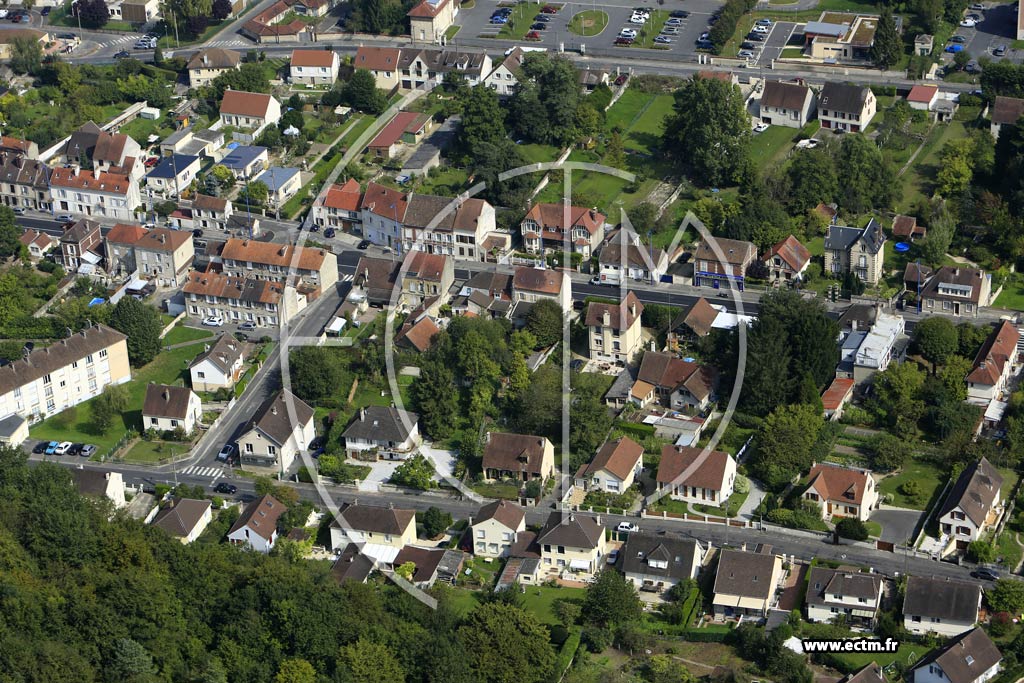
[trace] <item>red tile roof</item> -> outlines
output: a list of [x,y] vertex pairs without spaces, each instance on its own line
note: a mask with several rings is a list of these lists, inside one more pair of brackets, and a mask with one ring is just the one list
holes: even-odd
[[244,239],[230,238],[224,246],[221,257],[225,260],[232,260],[244,263],[249,262],[270,265],[276,265],[283,268],[290,268],[297,249],[298,255],[296,268],[300,270],[319,271],[328,253],[323,249],[256,241]]
[[220,108],[221,114],[228,114],[262,118],[266,117],[272,95],[260,93],[255,93],[233,90],[227,90],[224,95]]
[[406,323],[395,337],[395,343],[398,344],[404,342],[419,352],[424,352],[430,348],[433,338],[440,332],[440,328],[436,324],[429,316],[425,316],[418,321],[412,324]]
[[560,204],[546,203],[538,203],[533,205],[523,221],[531,220],[546,230],[564,231],[568,228],[580,226],[586,229],[588,233],[592,235],[598,231],[605,222],[605,216],[594,210],[583,207],[572,206],[566,207]]
[[387,148],[398,142],[409,126],[411,126],[419,115],[414,112],[399,112],[389,123],[384,126],[368,147],[373,148]]
[[1007,363],[1012,363],[1017,354],[1017,345],[1020,335],[1016,328],[1008,321],[1004,320],[996,327],[983,344],[975,359],[973,368],[966,378],[966,382],[991,386],[997,384]]
[[336,184],[332,185],[328,190],[323,202],[323,206],[353,212],[359,212],[362,195],[359,183],[354,179],[349,179],[344,185]]
[[316,67],[333,67],[337,58],[337,54],[332,50],[325,50],[297,49],[292,51],[290,66]]
[[777,255],[794,271],[800,271],[807,263],[810,259],[811,255],[807,248],[792,235],[790,235],[770,248],[762,260],[766,262]]
[[627,479],[641,461],[644,451],[643,447],[628,437],[623,437],[614,441],[606,441],[590,463],[581,467],[579,476],[584,476],[595,473],[603,469],[611,473],[621,480]]
[[731,456],[721,451],[713,451],[705,452],[700,448],[665,445],[662,449],[661,459],[657,471],[656,481],[660,483],[670,483],[719,491],[723,489],[726,468]]
[[908,102],[927,103],[931,103],[933,99],[937,96],[938,91],[938,87],[933,85],[914,85],[906,98]]
[[823,405],[825,411],[836,411],[841,407],[851,393],[856,382],[851,378],[846,378],[836,377],[821,397]]
[[408,12],[407,16],[414,18],[432,18],[437,16],[448,3],[450,0],[436,0],[434,3],[429,0],[422,0]]
[[405,194],[399,190],[375,183],[370,181],[362,198],[360,208],[369,210],[376,215],[401,222],[404,218],[407,207],[407,199]]
[[845,503],[862,504],[870,475],[867,471],[857,470],[826,464],[818,464],[812,467],[809,475],[810,483],[807,489],[816,491],[824,500]]
[[109,172],[89,171],[78,172],[76,168],[55,168],[51,176],[51,186],[104,192],[114,194],[126,195],[130,189],[131,179],[126,175]]
[[923,234],[926,229],[918,226],[916,217],[903,215],[896,215],[893,220],[892,229],[893,235],[897,237],[910,237],[916,234]]
[[138,225],[117,223],[106,236],[107,241],[116,244],[134,244],[140,240],[147,232],[147,230]]

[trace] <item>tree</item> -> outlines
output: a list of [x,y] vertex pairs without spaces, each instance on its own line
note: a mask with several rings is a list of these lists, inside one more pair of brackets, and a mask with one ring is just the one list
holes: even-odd
[[739,181],[748,168],[747,146],[751,133],[749,115],[745,108],[743,96],[739,88],[726,81],[695,76],[674,93],[674,113],[667,118],[662,142],[664,150],[679,163],[688,166],[695,177],[710,185],[731,184]]
[[621,135],[618,130],[613,130],[611,135],[605,146],[605,155],[603,161],[605,165],[615,168],[622,169],[626,167],[626,159],[624,146]]
[[414,382],[411,389],[412,402],[421,416],[423,430],[431,438],[435,440],[447,438],[455,428],[458,418],[458,396],[455,385],[455,376],[451,369],[441,362],[429,361],[422,366],[420,375]]
[[871,49],[871,57],[877,67],[881,69],[888,69],[898,62],[903,52],[903,44],[894,20],[891,9],[887,6],[883,6],[878,22],[873,43]]
[[866,212],[873,208],[882,208],[890,206],[897,186],[895,171],[882,152],[872,141],[862,135],[847,135],[840,146],[836,167],[844,170],[844,182],[840,188],[839,195],[840,205],[851,212],[860,213]]
[[283,114],[278,124],[279,129],[283,131],[288,129],[289,127],[293,127],[301,131],[302,131],[305,125],[305,120],[300,110],[296,109],[292,109]]
[[835,198],[839,189],[839,181],[835,164],[829,152],[824,149],[806,149],[794,153],[786,171],[790,184],[788,203],[793,213],[803,213],[815,207],[820,203],[831,203]]
[[122,297],[111,313],[110,326],[126,335],[129,360],[133,366],[138,367],[145,365],[155,358],[161,347],[160,336],[162,329],[161,319],[156,309],[132,297]]
[[949,400],[957,402],[965,401],[967,397],[967,389],[964,379],[970,372],[973,366],[971,360],[959,355],[947,356],[944,366],[938,371],[937,376],[945,389]]
[[955,53],[953,59],[953,63],[957,71],[963,71],[971,60],[972,58],[970,53],[963,49],[962,51]]
[[901,431],[913,429],[923,414],[925,406],[921,396],[921,391],[926,375],[913,363],[893,364],[875,376],[874,384],[875,392],[874,404],[877,414],[883,421],[891,426],[898,427]]
[[527,314],[526,321],[526,329],[535,337],[538,348],[546,348],[562,341],[564,322],[564,314],[560,306],[554,301],[550,299],[541,299],[532,306]]
[[869,447],[871,455],[871,463],[874,470],[880,472],[891,472],[900,469],[907,459],[909,447],[907,443],[895,436],[883,432],[873,440]]
[[1024,583],[1009,579],[998,579],[990,590],[986,592],[986,599],[993,610],[997,612],[1008,612],[1014,614],[1020,614],[1024,609]]
[[339,668],[346,673],[348,677],[341,679],[355,683],[400,683],[406,680],[406,673],[397,659],[392,652],[386,645],[363,638],[359,638],[356,642],[347,645],[341,648],[339,659]]
[[6,258],[20,256],[22,250],[22,246],[19,240],[21,233],[21,229],[17,224],[15,215],[10,207],[4,206],[0,206],[0,257]]
[[965,138],[947,142],[940,154],[940,163],[936,178],[936,189],[939,194],[945,197],[961,194],[969,188],[973,179],[975,158],[973,140]]
[[79,17],[83,27],[91,29],[97,29],[102,27],[109,21],[110,13],[104,0],[79,0],[72,6],[77,7]]
[[586,622],[606,627],[639,619],[642,612],[642,605],[635,587],[624,575],[612,568],[608,568],[600,571],[587,589],[582,608],[582,616]]
[[588,392],[582,391],[574,395],[570,408],[570,442],[572,467],[577,468],[589,460],[591,455],[605,439],[612,425],[613,420],[606,407],[601,400],[599,391]]
[[967,554],[968,558],[978,563],[991,563],[995,561],[997,554],[997,550],[995,546],[991,541],[984,539],[979,539],[969,543],[967,550]]
[[425,512],[422,517],[422,522],[424,534],[429,540],[437,537],[444,533],[452,525],[453,521],[452,515],[435,506],[430,506]]
[[840,537],[857,541],[866,541],[870,535],[866,526],[861,520],[851,517],[843,517],[836,525],[836,531]]
[[289,355],[289,367],[291,391],[303,401],[314,403],[345,389],[345,379],[351,384],[351,378],[346,378],[341,359],[335,348],[329,347],[301,346],[293,349]]
[[344,102],[354,109],[375,115],[381,114],[387,108],[387,101],[383,94],[376,86],[376,81],[374,75],[366,69],[357,69],[349,80],[342,88],[342,97]]
[[259,207],[265,205],[269,197],[269,190],[266,184],[262,181],[257,181],[250,182],[243,186],[239,192],[239,198],[248,205]]
[[693,675],[682,665],[669,655],[658,654],[648,657],[644,666],[643,674],[644,680],[650,683],[692,683],[694,679]]
[[462,655],[474,675],[474,680],[484,683],[541,683],[548,680],[554,666],[555,655],[550,644],[548,630],[531,614],[517,607],[498,603],[489,603],[478,606],[457,630],[457,638],[462,647]]
[[436,482],[432,479],[435,472],[434,468],[430,461],[421,454],[417,453],[406,460],[394,470],[390,480],[393,484],[421,490],[427,490],[436,486]]
[[959,344],[959,336],[956,328],[947,317],[933,316],[918,323],[914,331],[914,344],[923,357],[932,364],[932,373],[935,374],[938,365],[944,364],[947,358],[957,352]]
[[813,407],[806,405],[783,405],[771,413],[765,420],[757,442],[756,459],[753,464],[761,479],[772,488],[783,486],[799,473],[810,468],[812,458],[811,451],[823,423],[823,415]]
[[233,8],[230,0],[214,0],[212,7],[212,15],[215,20],[222,21],[228,18],[232,14]]
[[164,62],[162,50],[158,43],[154,49],[153,57],[153,61],[155,65],[160,66]]
[[106,669],[107,679],[111,683],[142,683],[156,680],[154,676],[156,671],[151,654],[140,644],[131,638],[121,638],[114,642]]
[[42,46],[38,40],[27,36],[16,36],[11,43],[10,67],[17,74],[34,74],[41,68],[43,55]]
[[316,683],[317,679],[317,675],[316,671],[310,663],[304,659],[300,658],[286,659],[281,664],[277,674],[274,679],[274,683]]

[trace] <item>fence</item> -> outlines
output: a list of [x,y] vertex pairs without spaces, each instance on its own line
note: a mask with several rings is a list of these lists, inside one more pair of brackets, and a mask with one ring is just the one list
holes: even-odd
[[644,519],[668,519],[682,521],[699,522],[741,528],[762,529],[768,526],[760,522],[756,522],[749,520],[733,519],[694,513],[673,513],[665,511],[658,511],[643,509],[639,516]]
[[163,339],[179,321],[185,317],[185,312],[183,311],[176,316],[167,326],[165,326],[159,335],[159,339]]

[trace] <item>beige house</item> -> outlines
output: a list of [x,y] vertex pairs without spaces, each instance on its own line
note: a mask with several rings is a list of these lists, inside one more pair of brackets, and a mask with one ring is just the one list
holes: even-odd
[[762,122],[772,125],[779,125],[794,128],[803,128],[814,115],[816,107],[816,96],[813,90],[803,83],[785,82],[774,80],[766,80],[760,102],[759,115]]
[[162,228],[153,228],[134,243],[135,259],[140,277],[153,280],[159,287],[178,287],[182,286],[194,260],[195,252],[192,232]]
[[605,216],[593,209],[550,203],[537,203],[532,206],[522,221],[520,228],[526,250],[531,253],[561,252],[565,249],[573,253],[580,253],[587,260],[604,239],[605,229]]
[[943,266],[930,275],[922,285],[919,278],[925,274],[923,267],[914,279],[919,290],[923,310],[930,312],[939,312],[956,317],[977,317],[982,307],[990,306],[992,302],[992,275],[983,270],[958,266]]
[[759,544],[754,551],[723,549],[719,552],[718,566],[713,589],[713,607],[715,614],[728,618],[745,616],[766,617],[770,608],[777,602],[777,595],[784,577],[781,558],[772,553],[772,546]]
[[484,82],[487,87],[495,91],[500,98],[507,98],[514,94],[522,76],[521,68],[526,53],[520,47],[514,47],[505,57],[486,77]]
[[858,228],[834,225],[830,225],[825,240],[825,272],[835,277],[852,272],[865,284],[877,284],[882,276],[886,236],[880,224],[872,218],[864,228]]
[[201,194],[195,194],[192,200],[193,221],[196,228],[226,230],[233,211],[231,200]]
[[448,300],[450,289],[454,282],[454,269],[452,257],[440,254],[430,254],[423,251],[412,251],[407,253],[403,263],[401,283],[402,290],[407,293],[409,304],[415,306],[425,303],[427,300],[437,298],[442,304]]
[[151,429],[161,432],[183,429],[186,434],[191,434],[202,417],[202,403],[198,396],[189,388],[157,384],[148,384],[143,409],[143,429],[147,431]]
[[482,458],[483,475],[486,480],[511,479],[524,482],[536,479],[543,481],[554,475],[554,452],[552,443],[545,437],[508,433],[488,432]]
[[57,246],[58,242],[54,237],[35,229],[27,228],[19,238],[19,242],[27,248],[29,254],[29,258],[33,261],[38,261]]
[[674,500],[714,507],[724,506],[733,492],[736,476],[736,462],[732,456],[722,451],[706,451],[700,448],[669,445],[663,446],[656,478],[658,492],[668,491],[667,495]]
[[304,309],[308,302],[307,295],[294,287],[287,287],[281,282],[263,279],[251,275],[244,277],[230,276],[214,271],[203,272],[193,271],[187,274],[182,290],[185,297],[187,313],[195,317],[219,316],[226,321],[252,323],[258,327],[277,327],[282,319],[288,320],[298,312]]
[[541,531],[537,534],[536,541],[540,550],[542,570],[561,573],[565,571],[584,574],[594,574],[602,568],[603,559],[607,552],[605,529],[602,525],[599,517],[553,511]]
[[549,269],[526,267],[520,267],[515,270],[512,282],[512,300],[514,305],[523,302],[532,304],[544,299],[549,299],[559,304],[564,312],[568,312],[572,304],[571,287],[571,280],[566,272]]
[[514,503],[504,500],[497,500],[482,507],[470,522],[475,556],[502,558],[508,554],[518,535],[526,530],[524,509]]
[[396,557],[402,547],[416,543],[416,514],[414,510],[398,509],[390,505],[386,507],[360,504],[356,502],[342,507],[330,528],[332,548],[341,549],[352,543],[360,545],[363,554],[387,564]]
[[151,523],[154,526],[162,529],[170,535],[179,539],[182,544],[188,544],[196,540],[212,520],[212,501],[181,498],[175,498],[158,512]]
[[323,291],[338,281],[337,258],[333,253],[324,248],[303,247],[287,244],[282,244],[235,238],[229,238],[223,248],[221,255],[225,274],[241,277],[253,275],[262,279],[284,281],[287,276],[294,275],[318,292]]
[[623,493],[633,485],[642,470],[642,460],[644,448],[628,437],[622,437],[616,440],[605,442],[590,463],[582,465],[575,476],[575,485],[586,491],[605,491],[611,493]]
[[830,82],[825,84],[819,96],[818,105],[818,117],[821,121],[822,128],[834,130],[839,129],[857,133],[867,128],[877,111],[877,101],[872,91],[866,86]]
[[287,471],[298,453],[307,447],[315,437],[312,408],[286,390],[282,388],[278,393],[267,399],[243,428],[243,432],[237,441],[242,470],[269,474]]
[[399,85],[399,61],[402,51],[398,48],[366,46],[359,46],[353,61],[353,67],[357,69],[364,69],[370,71],[375,78],[377,88],[390,91]]
[[340,67],[340,61],[339,54],[333,50],[325,50],[297,49],[292,52],[289,69],[292,83],[311,85],[332,85],[337,79]]
[[125,335],[104,325],[96,324],[44,348],[39,348],[0,368],[0,415],[20,414],[33,422],[50,416],[99,395],[106,386],[125,383],[131,379],[130,369]]
[[824,463],[813,465],[809,474],[810,482],[802,497],[816,504],[820,509],[822,518],[826,520],[837,520],[844,517],[851,517],[865,522],[878,506],[880,501],[871,471],[846,467]]
[[241,56],[240,52],[218,48],[206,48],[194,54],[190,59],[187,66],[188,70],[190,87],[197,88],[208,85],[218,76],[226,71],[239,69],[241,64]]
[[630,291],[620,304],[594,303],[589,304],[585,323],[588,329],[588,334],[590,358],[596,361],[616,364],[622,366],[628,365],[642,348],[643,340],[641,318],[644,307],[634,292]]
[[410,23],[410,34],[413,41],[437,44],[441,43],[447,30],[453,24],[458,11],[458,0],[421,0],[407,13]]

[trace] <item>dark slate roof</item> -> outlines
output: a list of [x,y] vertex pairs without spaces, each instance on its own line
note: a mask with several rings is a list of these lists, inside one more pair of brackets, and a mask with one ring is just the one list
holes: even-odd
[[937,517],[941,517],[959,507],[976,526],[981,526],[991,509],[991,504],[1002,486],[1003,478],[998,471],[985,457],[964,469],[947,496]]
[[[624,573],[633,573],[682,580],[690,578],[690,572],[695,556],[704,550],[694,539],[678,539],[631,533],[620,550],[619,567]],[[650,563],[653,559],[667,562],[667,568],[654,567]]]
[[[293,433],[294,426],[289,415],[289,400],[294,408],[296,418],[299,424],[307,424],[313,417],[313,409],[300,399],[284,389],[281,390],[267,399],[258,409],[253,417],[243,429],[243,434],[257,428],[279,446],[283,445]],[[305,443],[298,446],[304,447]]]
[[867,87],[863,86],[841,83],[829,83],[825,84],[819,97],[819,108],[825,110],[860,114],[869,91]]
[[359,548],[355,543],[350,543],[345,548],[341,555],[331,568],[331,575],[340,583],[351,580],[363,583],[374,569],[374,561],[360,552]]
[[946,578],[910,576],[906,585],[903,611],[906,616],[918,616],[958,622],[973,623],[977,621],[981,590],[981,585]]
[[415,522],[415,511],[408,509],[398,509],[391,506],[386,507],[380,506],[364,505],[357,502],[350,504],[346,504],[339,512],[339,516],[344,520],[345,526],[336,519],[332,524],[336,528],[350,528],[356,531],[400,535],[404,532],[410,522]]
[[269,541],[273,539],[278,519],[287,509],[282,503],[268,493],[260,498],[248,504],[232,526],[228,533],[230,534],[245,527]]
[[143,417],[152,417],[178,419],[185,419],[188,414],[188,405],[192,392],[189,388],[157,384],[147,384],[143,410]]
[[826,593],[857,598],[865,598],[872,601],[872,608],[877,599],[881,588],[881,577],[876,574],[871,574],[847,570],[834,569],[819,566],[811,568],[808,578],[808,585],[806,597],[808,604],[819,605],[830,604],[826,597]]
[[525,518],[525,510],[519,505],[503,499],[499,499],[480,508],[477,514],[473,519],[473,524],[478,524],[493,519],[510,529],[516,530]]
[[11,438],[20,427],[26,422],[26,418],[14,413],[0,420],[0,436],[7,438]]
[[360,410],[353,421],[343,434],[344,438],[356,438],[377,441],[404,442],[410,434],[410,428],[418,423],[418,414],[392,407],[378,406],[369,406]]
[[191,155],[174,154],[163,157],[159,163],[146,175],[149,178],[173,179],[175,175],[198,161],[200,157]]
[[885,675],[881,667],[873,661],[860,670],[843,678],[839,683],[886,683]]
[[78,492],[83,495],[104,497],[106,493],[109,473],[103,471],[87,469],[71,469],[70,472],[74,483]]
[[171,503],[159,511],[153,520],[152,525],[160,528],[173,536],[184,537],[191,533],[199,523],[207,510],[211,508],[211,501],[205,500],[175,498]]
[[604,532],[604,527],[599,524],[596,519],[590,516],[553,511],[550,515],[542,530],[537,534],[537,543],[542,544],[558,545],[576,548],[592,549],[597,547]]
[[810,90],[807,86],[796,83],[790,83],[773,80],[765,80],[761,102],[762,106],[776,107],[791,110],[801,111],[808,96]]
[[997,647],[985,632],[980,628],[976,628],[950,640],[943,648],[934,651],[916,664],[915,670],[934,664],[938,665],[950,683],[972,683],[995,665],[1001,661],[1002,657]]
[[223,334],[218,339],[208,350],[196,357],[189,367],[193,367],[207,359],[224,373],[229,373],[234,364],[243,352],[243,344],[228,334]]
[[761,599],[768,599],[776,589],[771,579],[777,557],[769,552],[758,553],[736,550],[722,549],[720,553],[719,562],[713,590],[713,593]]
[[825,240],[825,249],[847,251],[859,240],[864,241],[870,253],[877,254],[886,240],[884,232],[880,224],[872,218],[864,229],[834,225],[829,227]]

